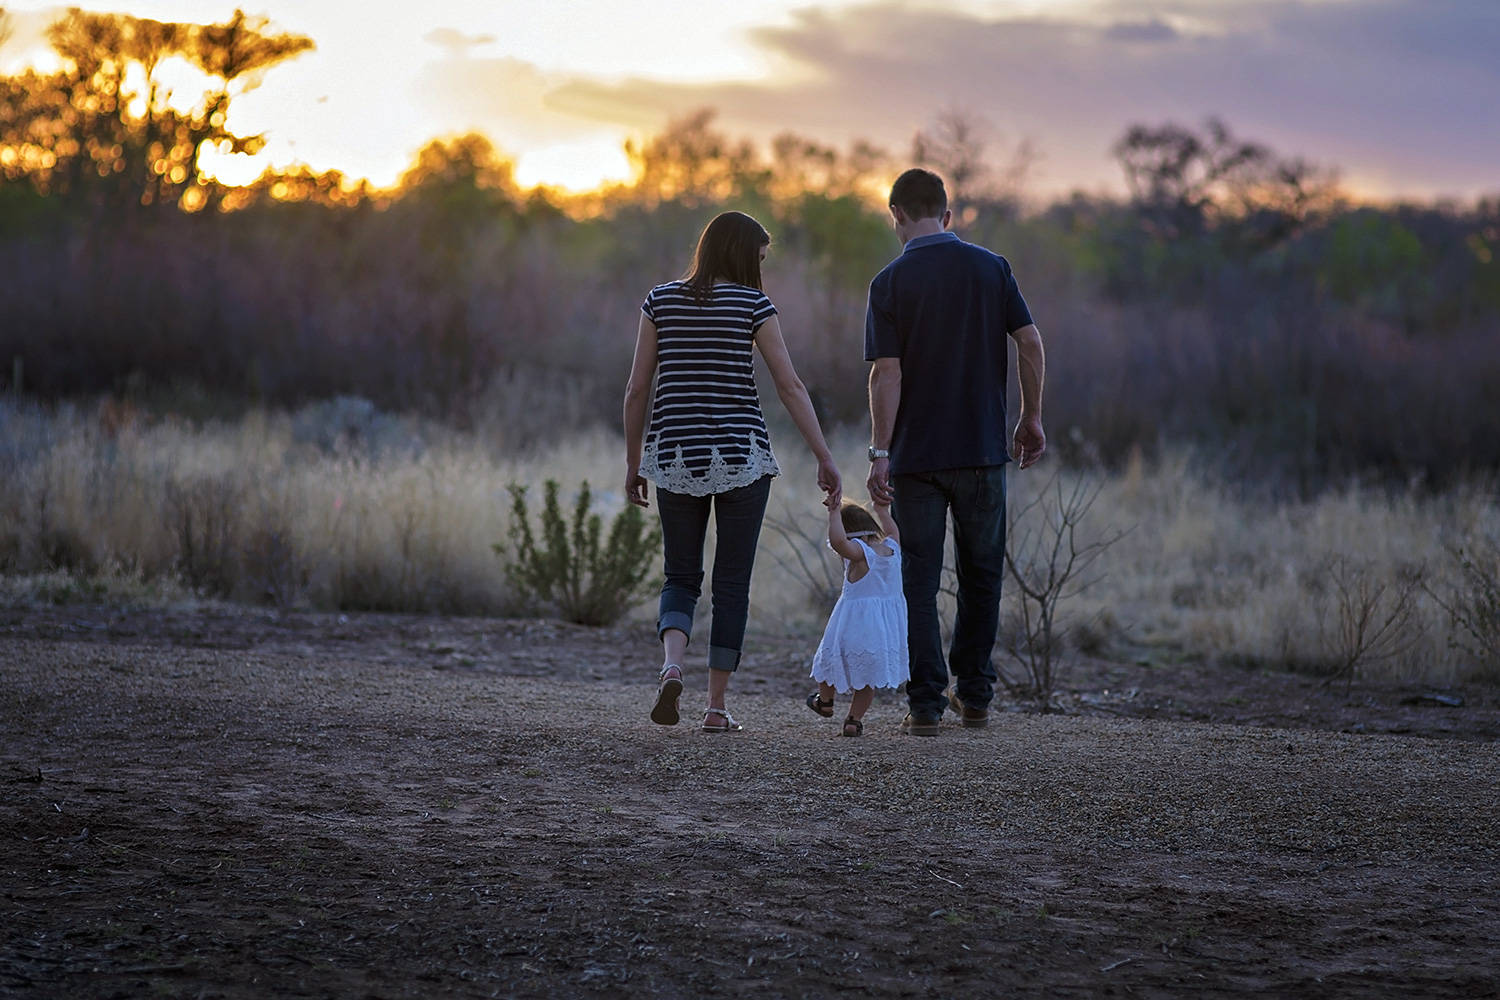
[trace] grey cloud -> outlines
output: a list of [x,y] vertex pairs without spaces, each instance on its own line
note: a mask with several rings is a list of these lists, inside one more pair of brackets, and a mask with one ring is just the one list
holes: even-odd
[[1180,37],[1179,32],[1169,24],[1161,20],[1153,18],[1147,21],[1125,22],[1114,23],[1106,30],[1104,37],[1109,41],[1139,42],[1154,43],[1174,41]]
[[1045,155],[1038,182],[1049,187],[1118,183],[1118,171],[1108,158],[1108,147],[1130,122],[1197,121],[1217,113],[1244,135],[1267,141],[1282,151],[1343,167],[1353,179],[1413,193],[1469,193],[1500,188],[1500,58],[1500,5],[1490,0],[1227,0],[1218,4],[1129,0],[1098,9],[1088,21],[1022,17],[991,19],[883,4],[830,13],[806,12],[790,26],[758,30],[754,42],[787,69],[779,77],[755,83],[683,84],[637,79],[606,83],[576,76],[548,93],[547,106],[563,114],[634,125],[654,124],[698,106],[717,107],[726,128],[766,137],[786,128],[835,141],[867,136],[898,150],[940,110],[958,107],[987,120],[1010,139],[1031,138]]

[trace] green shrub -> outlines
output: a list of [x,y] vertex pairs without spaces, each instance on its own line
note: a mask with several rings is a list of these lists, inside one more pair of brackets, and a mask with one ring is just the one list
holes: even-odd
[[563,517],[558,498],[558,482],[547,479],[541,519],[541,546],[532,532],[526,498],[527,487],[511,483],[512,517],[509,531],[510,549],[496,543],[496,552],[509,555],[508,578],[523,599],[548,607],[565,620],[588,625],[609,625],[617,620],[632,606],[650,594],[658,584],[647,577],[661,542],[659,528],[648,528],[640,509],[630,504],[616,516],[601,548],[602,516],[591,512],[592,496],[588,483],[582,482],[570,524]]

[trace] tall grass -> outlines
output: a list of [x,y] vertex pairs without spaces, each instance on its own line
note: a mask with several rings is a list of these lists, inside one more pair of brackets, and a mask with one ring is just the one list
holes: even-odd
[[[611,430],[580,431],[546,447],[520,448],[501,421],[464,431],[380,413],[355,400],[334,401],[292,413],[254,411],[237,421],[197,425],[70,406],[49,410],[7,399],[0,408],[0,600],[73,600],[160,592],[318,608],[504,615],[518,610],[491,544],[507,537],[510,484],[558,479],[568,492],[587,479],[606,517],[621,509],[621,447]],[[1436,599],[1465,585],[1450,547],[1476,537],[1500,537],[1500,507],[1492,490],[1474,485],[1435,497],[1352,486],[1305,501],[1272,501],[1215,478],[1178,453],[1150,463],[1137,459],[1118,475],[1040,466],[1008,479],[1013,505],[1047,487],[1053,477],[1097,476],[1100,493],[1083,531],[1097,537],[1127,531],[1095,564],[1099,582],[1064,605],[1062,625],[1071,650],[1151,662],[1211,660],[1257,667],[1328,672],[1338,663],[1339,591],[1331,575],[1335,565],[1377,585],[1422,573],[1428,587],[1414,599],[1397,655],[1358,664],[1358,672],[1438,683],[1480,671],[1480,665],[1450,645],[1454,628]],[[770,512],[793,531],[764,531],[752,596],[752,629],[814,636],[822,626],[830,587],[819,566],[832,566],[812,463],[798,440],[772,425],[784,474],[774,488]],[[850,496],[863,496],[863,434],[847,431],[832,435]],[[652,607],[632,611],[637,621],[651,621]]]

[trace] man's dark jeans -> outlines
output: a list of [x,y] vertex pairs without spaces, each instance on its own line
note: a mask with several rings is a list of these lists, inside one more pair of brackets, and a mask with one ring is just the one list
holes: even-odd
[[[891,512],[900,530],[903,553],[903,589],[908,608],[910,678],[907,685],[910,710],[914,717],[940,717],[947,706],[945,691],[951,669],[959,699],[969,708],[986,709],[991,701],[997,676],[991,657],[997,634],[1005,548],[1005,482],[1003,465],[893,476],[894,500]],[[941,582],[947,521],[951,511],[954,531],[958,596],[954,632],[946,665],[943,656],[937,597]]]
[[707,664],[711,669],[734,671],[739,663],[748,616],[750,584],[758,540],[769,496],[771,477],[767,476],[750,485],[711,496],[698,497],[657,489],[657,500],[663,537],[665,579],[659,605],[658,634],[668,628],[676,628],[691,636],[695,609],[703,579],[703,551],[710,511],[715,515],[716,537],[712,582],[712,620]]

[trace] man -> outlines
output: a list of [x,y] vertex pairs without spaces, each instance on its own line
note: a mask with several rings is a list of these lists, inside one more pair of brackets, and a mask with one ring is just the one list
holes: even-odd
[[[908,608],[910,673],[908,692],[910,713],[902,724],[913,736],[937,736],[944,708],[953,707],[965,727],[985,726],[997,676],[990,659],[998,629],[1005,546],[1006,380],[1006,334],[1016,343],[1022,407],[1012,440],[1019,469],[1031,467],[1046,449],[1041,416],[1044,358],[1042,341],[1006,259],[947,232],[951,219],[942,179],[927,170],[911,169],[902,174],[892,187],[889,208],[904,252],[871,281],[864,358],[873,363],[869,387],[872,424],[868,486],[875,501],[889,502],[903,542],[903,588]],[[952,513],[958,587],[956,620],[948,660],[944,662],[937,606],[947,520]],[[956,682],[951,702],[945,694],[950,670]]]

